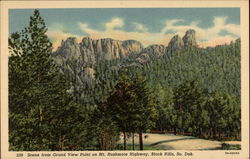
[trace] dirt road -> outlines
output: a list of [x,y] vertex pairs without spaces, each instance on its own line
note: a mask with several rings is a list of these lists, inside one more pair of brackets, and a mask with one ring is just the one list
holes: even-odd
[[[222,142],[217,141],[213,141],[209,140],[201,139],[189,136],[184,136],[168,134],[156,134],[144,133],[143,136],[144,136],[143,141],[144,145],[147,145],[156,146],[166,150],[207,150],[219,148],[221,147]],[[139,143],[138,138],[138,134],[136,134],[135,139],[135,144],[138,145]],[[133,138],[129,137],[127,142],[128,144],[132,144],[132,139]],[[121,135],[121,140],[119,141],[122,145],[123,141],[123,137]]]

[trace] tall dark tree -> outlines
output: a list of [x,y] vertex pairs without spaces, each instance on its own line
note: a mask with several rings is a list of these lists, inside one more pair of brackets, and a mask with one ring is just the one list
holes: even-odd
[[67,91],[69,88],[69,84],[54,64],[51,57],[52,45],[46,34],[47,29],[44,21],[41,17],[39,11],[35,9],[34,15],[30,17],[30,21],[29,26],[20,32],[12,34],[9,40],[9,47],[11,54],[9,61],[9,134],[10,150],[60,150],[73,149],[76,140],[80,138],[80,135],[73,135],[75,131],[78,127],[80,132],[81,130],[78,125],[72,125],[83,120],[81,116],[79,116],[79,106],[74,102],[72,97]]
[[151,129],[155,125],[155,121],[157,117],[156,106],[154,102],[153,97],[151,93],[148,89],[145,84],[145,79],[138,77],[130,78],[125,75],[121,75],[121,78],[115,87],[115,90],[107,100],[110,113],[112,114],[113,118],[118,124],[118,126],[123,133],[124,137],[124,149],[126,149],[126,132],[136,133],[134,132],[139,133],[140,149],[143,150],[143,142],[142,133]]
[[127,76],[123,75],[115,87],[115,90],[107,100],[108,111],[109,111],[113,118],[115,122],[116,121],[119,128],[123,133],[124,142],[124,146],[123,147],[125,151],[126,149],[127,132],[131,132],[132,124],[132,118],[135,112],[134,109],[135,108],[134,103],[136,99],[136,95],[132,84]]
[[194,135],[200,135],[202,134],[202,130],[203,124],[207,125],[209,121],[207,113],[204,108],[206,100],[204,90],[199,87],[199,83],[198,80],[193,80],[189,81],[186,81],[175,89],[174,96],[174,107],[175,107],[178,118],[177,123],[176,125],[178,129],[182,130],[182,132],[189,132],[193,134]]

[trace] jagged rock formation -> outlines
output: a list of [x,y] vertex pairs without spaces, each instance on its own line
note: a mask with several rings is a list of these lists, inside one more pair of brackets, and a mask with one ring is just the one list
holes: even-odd
[[58,50],[51,55],[53,56],[60,56],[65,59],[67,59],[76,60],[80,58],[81,56],[79,45],[76,40],[76,38],[73,38],[72,37],[68,38],[66,41],[62,41],[61,44],[61,46],[57,49]]
[[142,50],[141,55],[140,53],[139,57],[135,58],[137,59],[135,60],[141,64],[145,63],[153,59],[159,58],[161,56],[165,54],[166,47],[163,45],[151,45]]
[[197,47],[198,46],[196,40],[195,34],[195,30],[191,29],[190,29],[186,31],[185,35],[182,40],[183,40],[184,44],[184,47],[191,47],[189,46],[193,47]]
[[151,45],[145,48],[143,46],[140,42],[133,40],[129,40],[123,41],[115,40],[108,38],[95,40],[85,36],[79,44],[76,39],[71,37],[62,42],[60,47],[52,54],[52,56],[56,63],[61,69],[62,72],[72,79],[70,80],[80,85],[84,83],[88,85],[88,87],[93,87],[95,82],[95,66],[97,62],[103,60],[107,60],[129,58],[133,62],[119,64],[113,68],[118,69],[122,67],[131,66],[141,66],[151,60],[156,59],[166,54],[173,53],[186,47],[193,46],[197,46],[195,35],[195,31],[191,29],[186,32],[185,36],[181,39],[180,35],[176,35],[172,38],[167,47],[163,45]]
[[74,61],[81,67],[85,68],[86,67],[91,67],[95,65],[96,61],[102,60],[121,59],[121,58],[134,57],[136,61],[142,64],[156,58],[158,58],[166,53],[173,53],[185,47],[197,47],[197,44],[195,36],[195,31],[191,29],[186,31],[186,35],[182,38],[178,35],[176,35],[172,38],[167,47],[163,45],[151,45],[145,48],[144,49],[140,42],[133,40],[128,40],[124,41],[114,40],[109,38],[94,40],[88,37],[84,37],[80,43],[77,43],[76,38],[69,38],[65,41],[62,41],[61,45],[53,55],[56,61],[60,66],[65,65],[65,61],[69,60]]
[[142,52],[146,53],[152,58],[157,58],[165,54],[165,49],[167,48],[163,45],[151,45],[149,46],[144,49],[143,50]]
[[87,83],[89,84],[93,84],[94,82],[92,76],[86,73],[86,68],[92,69],[90,63],[94,64],[95,62],[95,58],[89,50],[85,50],[83,51],[80,45],[75,38],[69,37],[71,38],[67,38],[67,40],[61,42],[61,46],[52,54],[52,56],[56,63],[59,67],[62,72],[69,78],[77,84]]
[[167,48],[167,53],[172,53],[182,49],[184,47],[184,43],[180,36],[179,35],[175,35],[170,41]]
[[140,53],[143,48],[142,44],[140,42],[133,40],[122,41],[114,40],[109,38],[96,40],[91,39],[88,37],[84,37],[86,38],[83,38],[81,43],[80,44],[81,51],[86,57],[86,59],[88,59],[90,55],[88,54],[91,52],[93,57],[93,54],[97,60],[109,60],[119,58],[124,58],[133,53]]
[[133,40],[120,41],[111,39],[110,38],[104,39],[94,40],[88,37],[84,37],[79,44],[76,39],[71,37],[61,42],[61,46],[52,54],[52,56],[56,63],[61,69],[62,72],[68,76],[71,76],[75,78],[74,81],[79,84],[86,83],[93,86],[94,80],[95,80],[94,73],[95,72],[94,67],[98,60],[106,60],[117,59],[125,58],[132,54],[138,54],[142,51],[143,47],[141,43],[137,41]]
[[170,41],[167,48],[167,53],[173,53],[184,48],[185,47],[196,47],[198,46],[196,40],[195,34],[195,30],[191,29],[189,29],[189,31],[188,29],[182,39],[181,38],[179,35],[175,35]]
[[119,58],[124,58],[130,55],[131,54],[137,54],[141,52],[143,48],[142,44],[140,42],[133,40],[120,41],[111,39],[110,38],[95,40],[85,36],[79,44],[77,43],[75,38],[69,38],[65,41],[64,42],[63,40],[61,45],[54,54],[54,56],[60,56],[64,57],[68,56],[68,58],[78,59],[81,58],[86,63],[95,63],[97,59],[98,60],[109,60]]

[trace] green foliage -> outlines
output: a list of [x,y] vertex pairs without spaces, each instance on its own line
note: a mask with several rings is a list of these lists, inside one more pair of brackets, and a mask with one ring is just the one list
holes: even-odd
[[[175,107],[171,113],[164,113],[164,104],[160,104],[158,107],[160,117],[157,121],[157,130],[161,130],[175,131],[175,133],[188,134],[201,137],[207,137],[220,139],[225,138],[240,138],[240,87],[240,41],[238,40],[230,45],[218,46],[214,48],[199,49],[201,48],[184,49],[146,64],[142,70],[152,88],[155,88],[155,93],[158,100],[162,95],[162,88],[166,92],[172,89],[175,95],[164,98],[166,100],[160,100],[162,103],[173,102]],[[219,103],[213,103],[209,105],[209,99],[217,98],[215,94],[220,94]],[[214,108],[218,115],[217,119],[213,118],[213,112],[210,108]],[[166,115],[170,116],[172,120],[163,119]],[[213,120],[214,120],[219,127],[214,127]],[[162,125],[171,125],[172,127],[167,127]],[[214,131],[214,136],[212,131]]]
[[215,139],[240,139],[241,125],[240,90],[240,39],[229,45],[217,46],[213,48],[186,48],[150,61],[142,65],[136,65],[134,59],[136,55],[127,58],[107,60],[97,60],[95,64],[85,64],[95,71],[95,78],[90,85],[88,81],[80,85],[77,81],[78,68],[74,61],[67,61],[74,72],[67,72],[63,75],[55,65],[51,57],[52,46],[46,34],[47,28],[37,9],[30,19],[30,25],[20,32],[12,34],[9,39],[9,47],[11,55],[9,59],[9,134],[10,150],[86,150],[90,149],[111,150],[115,149],[117,140],[121,132],[136,133],[142,133],[153,129],[162,132],[171,132]]
[[157,113],[153,97],[151,93],[145,84],[145,79],[141,77],[130,78],[130,77],[124,74],[121,74],[117,84],[116,85],[114,91],[107,100],[107,111],[111,114],[112,118],[117,124],[120,131],[124,132],[124,147],[126,150],[126,132],[130,132],[134,133],[136,132],[141,133],[145,131],[150,130],[155,125],[155,121],[157,118]]
[[202,130],[206,125],[209,119],[207,117],[207,113],[205,109],[204,111],[204,105],[206,101],[205,94],[200,88],[197,81],[195,80],[191,80],[193,81],[186,81],[182,84],[175,88],[174,95],[174,106],[178,117],[181,116],[179,119],[178,123],[176,124],[178,129],[182,129],[186,132],[191,132],[194,134],[201,135],[202,131]]
[[213,136],[213,138],[221,138],[221,133],[225,133],[227,137],[231,136],[232,137],[239,138],[240,130],[241,132],[240,123],[240,106],[236,104],[236,99],[230,95],[225,95],[218,92],[214,92],[216,93],[211,94],[206,104],[206,109],[208,110],[210,119],[209,128],[210,126]]
[[97,148],[100,150],[114,150],[116,145],[116,143],[119,138],[119,130],[117,125],[115,121],[113,121],[112,117],[109,111],[108,112],[107,104],[105,103],[100,103],[99,102],[98,107],[95,111],[92,117],[92,124],[96,127],[94,128],[95,132],[94,132],[97,137],[98,135],[98,139]]
[[[151,61],[145,64],[141,67],[131,66],[127,66],[134,60],[124,59],[118,59],[106,61],[99,61],[96,66],[96,72],[97,84],[95,90],[95,96],[98,101],[106,101],[111,93],[115,91],[115,87],[119,80],[120,74],[125,74],[131,78],[143,76],[145,79],[145,84],[150,90],[157,109],[158,118],[154,130],[166,131],[184,134],[188,134],[200,137],[219,138],[240,138],[240,96],[240,40],[229,45],[219,46],[212,48],[187,48]],[[216,92],[225,97],[230,97],[229,101],[222,105],[228,109],[227,111],[220,111],[220,107],[215,101],[211,107],[210,99],[217,98],[215,97]],[[214,107],[216,111],[224,112],[217,115],[221,118],[215,121],[219,127],[213,132],[213,111],[210,110]],[[126,105],[124,105],[124,114],[128,111]],[[131,81],[129,78],[124,81]],[[125,102],[129,105],[129,100]],[[179,107],[184,108],[181,111]]]
[[70,85],[55,66],[52,60],[51,55],[52,49],[51,44],[46,34],[47,29],[43,20],[40,16],[39,11],[35,10],[34,15],[30,18],[30,22],[29,26],[20,32],[12,34],[9,40],[9,46],[11,54],[9,61],[9,134],[10,150],[23,150],[27,151],[42,150],[70,150],[76,149],[85,134],[82,134],[83,130],[83,125],[86,119],[81,115],[82,111],[74,101],[72,96],[67,91]]
[[117,121],[119,126],[123,132],[140,132],[145,131],[153,127],[154,127],[154,121],[157,117],[157,113],[155,108],[155,104],[151,93],[145,84],[145,80],[141,77],[137,77],[132,79],[125,75],[121,75],[120,79],[119,79],[114,91],[111,95],[107,100],[107,103],[110,114],[111,113],[114,120]]

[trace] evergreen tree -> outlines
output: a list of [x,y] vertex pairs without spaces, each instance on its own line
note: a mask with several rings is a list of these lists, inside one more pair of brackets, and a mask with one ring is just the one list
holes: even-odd
[[[158,118],[156,124],[156,128],[162,132],[166,130],[171,130],[175,125],[176,119],[176,115],[174,107],[173,94],[173,89],[170,87],[165,89],[164,93],[162,91],[163,89],[162,87],[158,86],[157,85],[155,92],[154,90],[155,95],[154,99],[159,101],[157,103]],[[165,96],[160,96],[160,94],[165,94],[163,95]],[[158,92],[162,92],[163,93],[158,94]]]
[[82,119],[79,115],[79,107],[73,100],[72,96],[68,95],[69,84],[55,66],[51,58],[52,46],[46,34],[47,29],[43,20],[40,15],[39,11],[35,9],[34,15],[30,17],[30,25],[19,33],[13,33],[9,39],[9,46],[11,54],[9,61],[9,134],[10,150],[23,150],[27,151],[38,150],[59,150],[72,149],[72,145],[81,137],[73,132],[79,127],[72,124],[77,122],[81,122]]
[[93,120],[92,124],[96,126],[97,128],[95,133],[98,137],[98,149],[101,150],[114,150],[116,146],[116,143],[119,137],[119,130],[117,124],[113,119],[111,114],[109,111],[108,107],[107,102],[102,102],[98,104],[98,108],[95,110],[94,115],[93,117],[92,115]]
[[143,150],[143,142],[142,133],[154,127],[157,116],[155,105],[152,94],[149,91],[145,84],[145,79],[138,77],[134,78],[130,78],[125,75],[121,75],[121,78],[115,87],[115,90],[107,100],[108,104],[109,111],[112,115],[114,121],[117,121],[118,126],[123,133],[124,137],[124,148],[126,151],[126,132],[139,133],[140,149]]
[[182,130],[182,132],[189,132],[196,136],[197,135],[201,135],[202,133],[202,129],[203,125],[207,125],[208,120],[207,113],[207,111],[206,113],[204,107],[206,100],[206,99],[204,95],[204,90],[201,89],[197,80],[190,80],[192,81],[187,81],[180,85],[175,89],[174,98],[174,105],[177,113],[178,119],[177,123],[178,129]]

